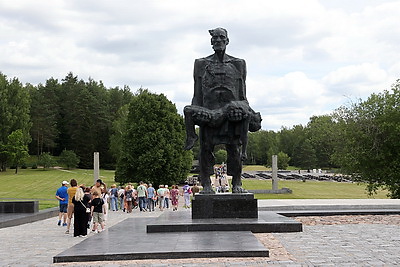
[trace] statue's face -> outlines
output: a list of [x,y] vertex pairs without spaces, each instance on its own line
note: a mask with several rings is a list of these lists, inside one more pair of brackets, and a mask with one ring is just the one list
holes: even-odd
[[214,51],[224,51],[229,42],[229,40],[224,31],[220,30],[215,30],[213,33],[211,40],[212,48],[213,46]]

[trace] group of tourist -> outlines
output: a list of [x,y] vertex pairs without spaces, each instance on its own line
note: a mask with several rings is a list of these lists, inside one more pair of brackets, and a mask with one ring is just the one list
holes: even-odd
[[105,228],[105,218],[108,209],[106,204],[108,193],[106,185],[101,179],[97,180],[95,185],[91,187],[87,187],[83,184],[79,185],[75,179],[72,179],[69,184],[67,181],[63,181],[61,186],[56,193],[56,197],[60,203],[60,208],[58,221],[58,225],[67,226],[66,234],[70,234],[70,228],[73,217],[74,219],[74,237],[80,236],[83,237],[87,235],[87,229],[90,229],[89,221],[93,220],[93,224],[92,231],[95,232],[99,231],[98,226],[100,225],[103,231]]
[[159,185],[158,189],[155,189],[151,184],[147,184],[143,182],[140,182],[136,189],[131,183],[124,187],[117,188],[115,184],[109,189],[110,203],[110,209],[113,211],[121,210],[128,213],[131,213],[133,209],[139,209],[140,212],[153,212],[157,206],[160,211],[168,209],[172,206],[172,210],[174,211],[178,210],[179,196],[183,196],[185,199],[185,208],[190,208],[190,195],[192,192],[189,185],[185,185],[180,193],[178,185],[173,185],[170,187],[167,185]]
[[229,184],[227,178],[227,168],[226,164],[222,163],[224,164],[214,166],[215,182],[213,183],[215,187],[216,192],[219,193],[224,193],[229,191]]
[[132,213],[133,209],[139,209],[140,212],[154,212],[157,207],[161,211],[172,207],[172,211],[178,211],[179,197],[183,195],[184,201],[184,208],[191,208],[191,195],[200,191],[196,185],[192,187],[185,183],[180,192],[178,185],[172,185],[171,188],[167,185],[159,185],[157,190],[150,184],[140,182],[136,189],[131,183],[124,187],[117,187],[114,183],[108,190],[105,183],[100,179],[97,180],[95,185],[91,187],[87,187],[83,184],[78,186],[77,180],[73,179],[69,182],[63,181],[61,186],[56,193],[56,198],[59,200],[60,206],[58,225],[67,226],[66,234],[70,234],[70,228],[73,217],[74,219],[74,237],[80,236],[83,237],[87,235],[87,229],[90,229],[90,223],[93,219],[92,233],[100,231],[97,227],[101,226],[101,230],[105,229],[106,214],[108,210],[115,211],[122,210],[123,212]]

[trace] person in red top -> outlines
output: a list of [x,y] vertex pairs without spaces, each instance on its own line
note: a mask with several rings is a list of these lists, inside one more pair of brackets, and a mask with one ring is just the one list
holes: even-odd
[[176,211],[178,207],[179,197],[180,193],[177,185],[173,185],[171,190],[170,191],[171,200],[173,209],[173,211]]

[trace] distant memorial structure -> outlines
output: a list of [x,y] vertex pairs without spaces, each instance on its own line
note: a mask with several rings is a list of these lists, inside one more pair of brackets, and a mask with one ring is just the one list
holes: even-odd
[[99,178],[100,174],[100,169],[99,171],[100,166],[99,161],[99,152],[94,152],[94,173],[93,171],[94,184],[96,184],[96,182]]
[[[195,196],[193,201],[192,218],[257,218],[257,201],[254,196],[242,188],[241,176],[242,172],[242,163],[247,157],[246,151],[248,130],[254,132],[261,128],[261,115],[250,107],[246,97],[246,65],[245,60],[233,57],[225,53],[226,47],[229,43],[227,29],[217,28],[210,31],[212,47],[215,53],[207,57],[194,60],[194,94],[191,105],[184,107],[185,123],[187,136],[185,149],[190,150],[198,139],[200,139],[200,179],[203,190]],[[219,144],[225,144],[227,153],[227,174],[232,176],[232,194],[224,195],[216,195],[212,187],[210,176],[214,173],[214,147]],[[200,126],[199,137],[195,131],[195,125]]]

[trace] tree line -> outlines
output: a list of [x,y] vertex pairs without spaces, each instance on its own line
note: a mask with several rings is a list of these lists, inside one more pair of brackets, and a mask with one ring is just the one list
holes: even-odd
[[28,147],[29,154],[39,156],[46,152],[56,156],[60,155],[65,150],[74,151],[80,159],[79,168],[91,168],[93,164],[93,152],[98,151],[102,155],[100,164],[106,168],[115,168],[115,159],[110,150],[110,137],[113,132],[113,122],[117,118],[119,109],[123,106],[129,104],[133,95],[128,87],[120,88],[106,88],[101,81],[97,82],[90,78],[87,82],[69,73],[61,80],[50,78],[43,84],[34,85],[28,84],[24,85],[16,78],[8,79],[6,75],[0,73],[0,119],[1,123],[0,138],[0,159],[1,169],[4,170],[9,165],[14,163],[6,146],[11,144],[8,140],[10,134],[17,130],[22,132],[24,142]]
[[[304,169],[325,168],[325,169],[340,167],[330,158],[333,154],[335,145],[335,132],[336,122],[333,115],[322,115],[320,116],[312,116],[306,126],[300,125],[295,125],[292,127],[282,127],[279,131],[263,130],[248,133],[247,159],[244,163],[248,165],[264,165],[270,167],[272,163],[272,155],[278,155],[278,169],[286,169],[289,165]],[[226,162],[226,152],[224,146],[217,146],[215,154],[217,164],[218,163]],[[194,150],[194,156],[198,160],[199,147],[199,143],[196,143]]]
[[[156,182],[162,182],[156,176],[166,170],[163,174],[170,181],[183,177],[190,164],[191,155],[181,152],[184,136],[183,118],[178,114],[175,106],[163,95],[157,95],[142,89],[133,94],[128,87],[106,88],[103,84],[90,78],[87,82],[70,73],[60,81],[51,77],[43,84],[34,85],[28,84],[23,85],[17,78],[9,78],[0,72],[0,167],[2,171],[12,164],[18,166],[27,154],[40,156],[46,153],[57,156],[64,151],[72,151],[79,157],[79,168],[93,168],[93,151],[99,151],[102,168],[116,168],[116,177],[122,182],[128,179],[140,179],[146,175]],[[278,132],[263,130],[249,134],[246,164],[271,165],[271,155],[277,154],[279,168],[286,168],[289,164],[303,169],[322,168],[339,168],[342,173],[350,174],[355,180],[368,182],[371,193],[378,188],[387,188],[393,197],[400,198],[400,82],[396,81],[390,90],[377,94],[372,94],[366,101],[360,100],[348,106],[339,107],[330,114],[311,117],[306,125],[295,125],[291,127],[282,127]],[[217,146],[215,154],[217,161],[223,161],[226,156],[223,146]],[[198,143],[193,150],[193,157],[198,158]]]
[[59,161],[68,167],[93,168],[93,152],[100,152],[100,164],[102,168],[116,169],[116,181],[121,183],[145,181],[157,184],[166,183],[171,184],[185,179],[192,165],[192,153],[183,149],[185,134],[183,118],[177,111],[176,106],[164,96],[151,93],[147,90],[141,89],[133,94],[128,86],[111,88],[106,88],[103,84],[92,79],[85,81],[70,73],[60,81],[51,77],[45,83],[35,86],[30,84],[22,85],[17,78],[9,79],[0,72],[0,117],[2,126],[0,134],[0,162],[2,171],[11,166],[18,168],[29,154],[36,155],[38,159],[34,166],[38,164],[46,169],[56,164],[52,156],[59,156]]

